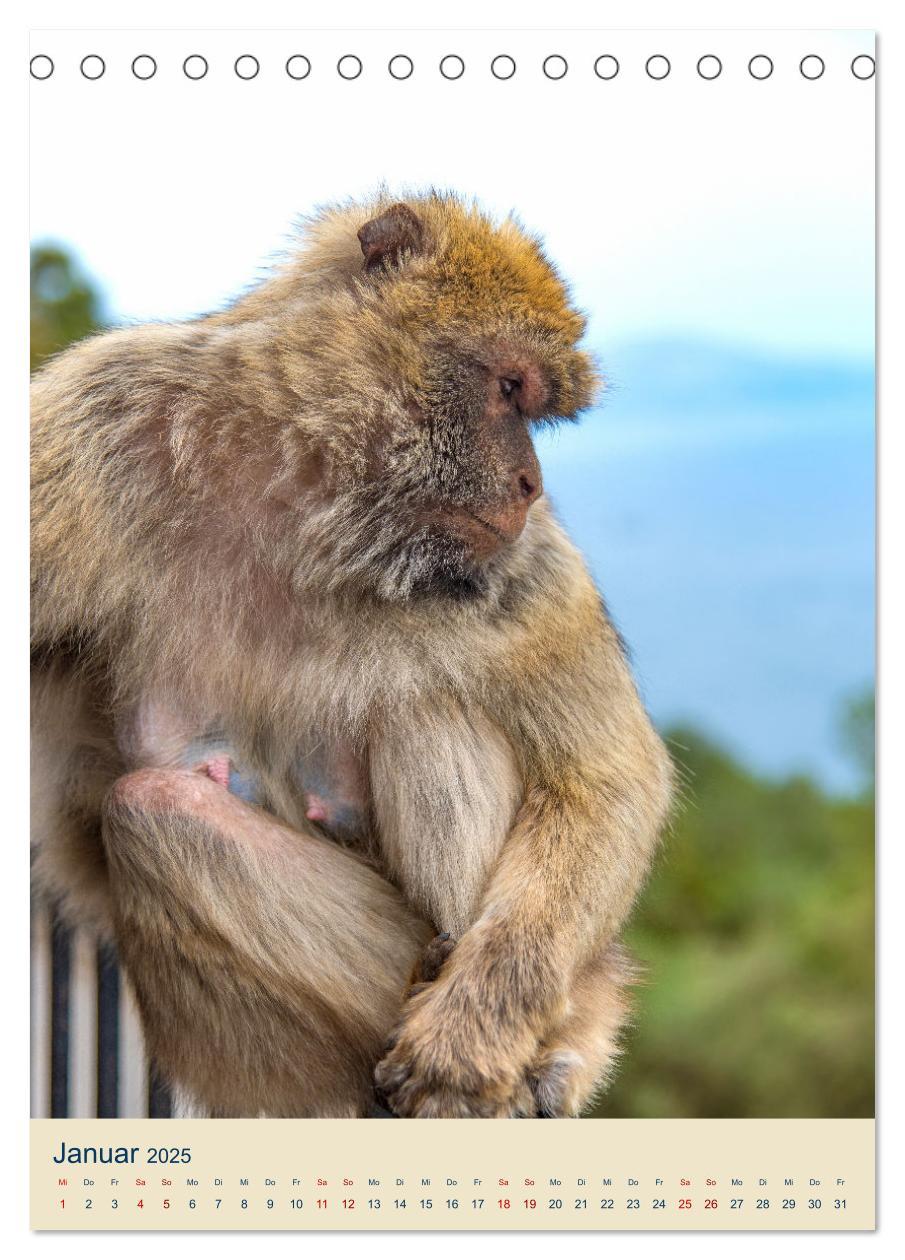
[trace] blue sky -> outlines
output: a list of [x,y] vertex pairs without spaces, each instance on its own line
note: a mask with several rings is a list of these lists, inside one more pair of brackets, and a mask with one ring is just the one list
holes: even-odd
[[853,787],[857,775],[838,744],[838,716],[845,699],[870,687],[874,673],[874,495],[873,372],[870,360],[778,356],[716,342],[660,339],[612,348],[603,362],[615,382],[604,406],[577,429],[562,428],[544,442],[545,482],[558,511],[583,551],[630,646],[643,696],[660,724],[689,721],[705,729],[757,769],[772,775],[809,772],[834,789]]

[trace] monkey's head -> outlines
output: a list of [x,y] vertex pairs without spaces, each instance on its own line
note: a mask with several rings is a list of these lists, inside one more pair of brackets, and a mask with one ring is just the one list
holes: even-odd
[[306,369],[317,363],[318,397],[330,396],[330,420],[323,433],[325,477],[329,483],[330,512],[321,519],[331,551],[332,583],[357,582],[390,599],[430,595],[479,596],[525,543],[532,508],[543,493],[542,475],[531,434],[538,425],[574,418],[593,401],[597,381],[590,357],[577,346],[586,324],[538,241],[511,219],[499,224],[455,197],[432,195],[330,212],[312,225],[306,272],[323,310],[317,342],[306,345]]

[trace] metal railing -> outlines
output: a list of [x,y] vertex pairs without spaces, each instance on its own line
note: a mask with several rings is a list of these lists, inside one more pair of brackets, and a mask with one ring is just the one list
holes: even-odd
[[147,1057],[135,1000],[111,947],[99,944],[89,931],[69,928],[52,909],[37,901],[32,904],[31,946],[31,1113],[34,1118],[112,1118],[168,1117],[181,1113],[167,1087],[158,1077]]

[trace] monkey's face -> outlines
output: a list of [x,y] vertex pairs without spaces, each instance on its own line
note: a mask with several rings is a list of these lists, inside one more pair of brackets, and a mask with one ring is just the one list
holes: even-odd
[[413,411],[416,433],[420,432],[420,503],[415,514],[434,536],[461,550],[463,568],[474,570],[517,542],[525,527],[530,509],[543,492],[542,474],[532,438],[532,428],[546,412],[551,389],[541,361],[523,347],[488,340],[483,346],[470,339],[434,345],[429,352],[426,384]]
[[585,322],[568,301],[567,290],[534,241],[511,223],[500,228],[451,199],[439,198],[388,209],[357,231],[364,257],[360,312],[368,337],[360,342],[368,384],[365,404],[373,417],[344,496],[348,509],[341,542],[344,572],[353,568],[386,598],[426,595],[479,596],[520,545],[532,507],[543,493],[542,475],[531,434],[538,424],[573,418],[592,401],[596,382],[590,358],[577,347]]

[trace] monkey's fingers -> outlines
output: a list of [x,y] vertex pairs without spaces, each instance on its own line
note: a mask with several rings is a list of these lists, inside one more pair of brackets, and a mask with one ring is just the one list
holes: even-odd
[[444,964],[454,950],[457,942],[448,932],[443,932],[435,937],[426,947],[415,970],[413,977],[413,988],[410,995],[421,991],[424,985],[432,983],[437,979]]
[[513,1090],[491,1086],[485,1090],[471,1091],[458,1087],[457,1083],[430,1072],[423,1074],[413,1065],[393,1061],[392,1053],[379,1064],[375,1074],[376,1094],[380,1106],[386,1108],[393,1116],[411,1118],[525,1118],[537,1115],[536,1102],[527,1083],[522,1082]]
[[418,997],[407,1005],[402,1020],[386,1044],[383,1056],[374,1073],[375,1086],[380,1103],[398,1116],[412,1118],[511,1118],[537,1115],[537,1105],[524,1074],[510,1070],[501,1062],[488,1069],[479,1067],[464,1048],[448,1037],[449,1029],[437,1028],[422,1019],[436,990],[431,983],[418,986]]

